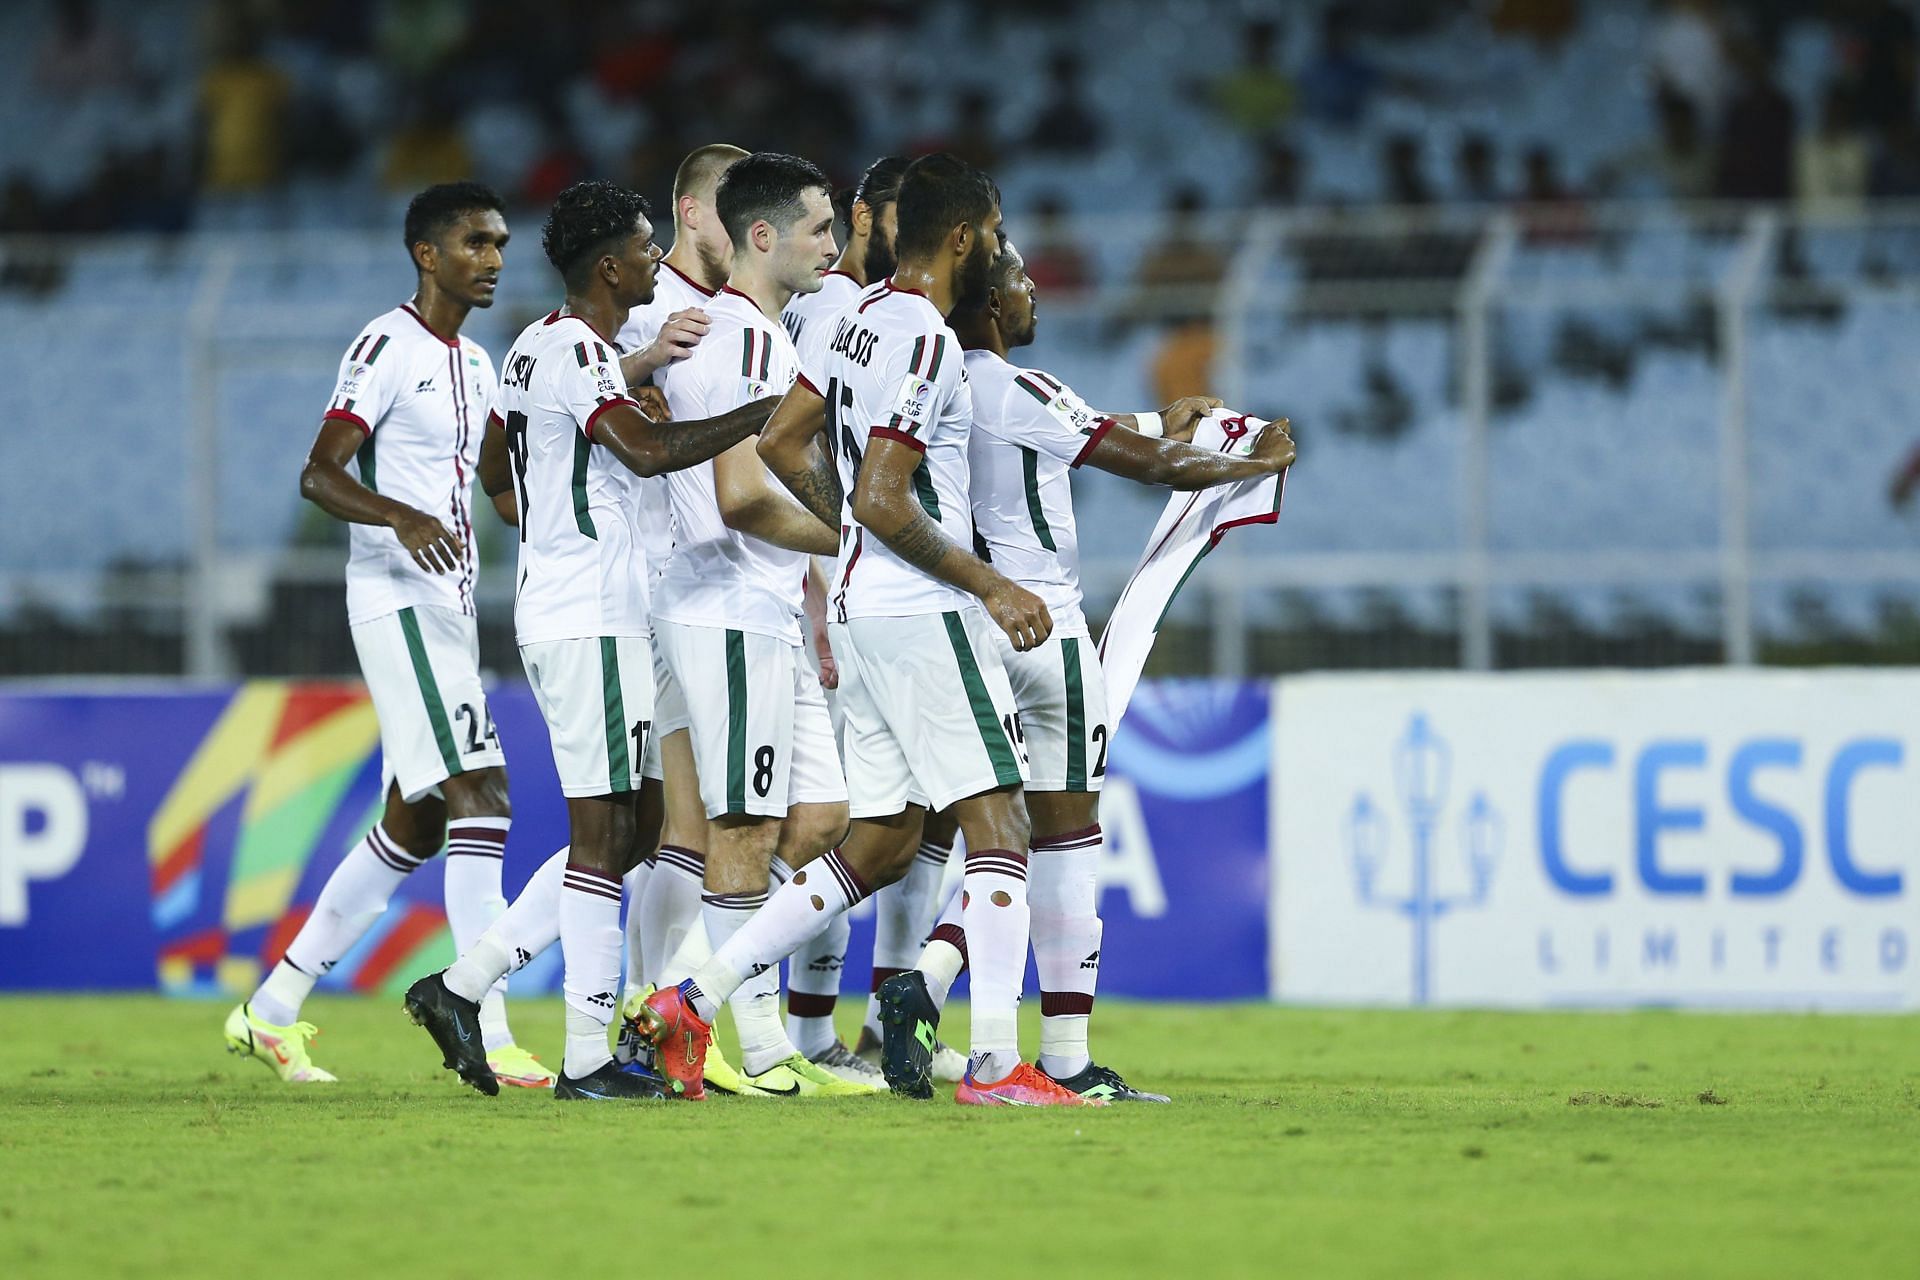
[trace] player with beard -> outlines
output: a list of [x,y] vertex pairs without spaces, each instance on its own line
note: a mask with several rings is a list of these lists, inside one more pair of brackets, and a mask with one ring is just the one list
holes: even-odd
[[1043,601],[974,555],[966,449],[973,411],[958,341],[944,319],[962,296],[983,291],[1001,240],[998,192],[986,175],[950,155],[918,159],[903,177],[898,204],[898,266],[839,316],[825,355],[787,394],[759,452],[771,469],[822,523],[838,523],[849,490],[852,524],[842,541],[831,608],[844,714],[851,829],[840,848],[797,873],[689,980],[648,999],[645,1017],[661,1070],[686,1097],[699,1096],[712,1014],[752,974],[790,953],[831,919],[903,873],[914,858],[926,810],[953,805],[967,840],[964,918],[972,967],[972,1058],[955,1100],[976,1105],[1084,1105],[1089,1102],[1020,1060],[1016,1015],[1027,951],[1025,766],[1016,746],[1016,708],[991,628],[997,626],[1020,652],[1044,643],[1053,625]]
[[[833,319],[869,285],[892,274],[896,261],[897,195],[909,158],[888,156],[870,165],[851,194],[843,217],[847,243],[816,293],[797,293],[783,311],[781,318],[804,360],[817,359],[831,334]],[[939,910],[939,893],[958,827],[951,813],[928,814],[915,860],[902,879],[875,893],[875,927],[868,999],[855,1054],[877,1067],[882,1042],[877,994],[880,984],[913,964]],[[835,1038],[832,1023],[851,922],[843,915],[791,959],[788,1030],[800,1048],[824,1047]],[[956,1084],[965,1070],[965,1059],[943,1044],[936,1046],[935,1077]],[[824,678],[839,728],[837,676],[830,671]]]
[[[1119,1101],[1166,1102],[1166,1096],[1134,1090],[1117,1072],[1090,1059],[1087,1035],[1102,951],[1096,880],[1103,842],[1098,806],[1110,735],[1102,670],[1082,610],[1071,473],[1087,465],[1146,484],[1188,491],[1278,473],[1291,463],[1294,449],[1283,419],[1263,431],[1250,457],[1234,457],[1188,444],[1200,419],[1221,402],[1207,397],[1185,397],[1158,414],[1103,415],[1046,372],[1012,365],[1009,353],[1032,343],[1038,327],[1033,284],[1011,243],[999,255],[988,290],[964,300],[951,319],[963,346],[976,414],[969,449],[973,519],[996,568],[1044,598],[1056,625],[1043,644],[1021,651],[1002,642],[1001,653],[1017,703],[1031,774],[1024,796],[1032,830],[1028,893],[1032,945],[1041,988],[1042,1027],[1040,1071],[1079,1095]],[[965,957],[948,939],[936,938],[915,970],[884,985],[882,1003],[910,1015],[888,1024],[884,1062],[895,1090],[918,1095],[926,1089],[926,1041],[931,1041],[947,991]]]

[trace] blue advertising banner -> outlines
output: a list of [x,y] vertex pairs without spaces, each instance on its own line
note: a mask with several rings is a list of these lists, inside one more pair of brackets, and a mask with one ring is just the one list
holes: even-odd
[[[379,813],[380,771],[377,726],[362,687],[351,683],[256,682],[212,691],[0,693],[0,990],[147,989],[212,996],[248,990],[298,930],[330,871]],[[1102,867],[1102,993],[1151,998],[1251,998],[1265,994],[1267,691],[1263,684],[1171,681],[1140,692],[1113,743],[1102,816],[1108,842]],[[452,958],[437,859],[408,878],[387,914],[323,982],[322,989],[391,994]],[[566,818],[538,710],[524,685],[494,690],[489,699],[508,760],[515,819],[504,878],[509,896],[566,837]],[[848,995],[865,994],[872,930],[862,911],[846,963]],[[517,992],[552,990],[558,985],[556,948],[514,979]]]

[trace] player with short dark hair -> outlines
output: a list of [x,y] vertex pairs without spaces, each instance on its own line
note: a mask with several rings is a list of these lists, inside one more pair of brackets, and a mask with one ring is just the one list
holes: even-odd
[[[712,461],[668,477],[677,544],[653,594],[656,646],[688,707],[694,760],[708,829],[702,921],[710,945],[723,945],[766,900],[771,876],[787,877],[833,847],[847,827],[846,788],[823,691],[803,652],[802,597],[810,556],[834,551],[839,532],[800,506],[769,475],[748,440]],[[791,294],[816,289],[835,253],[828,179],[816,166],[796,156],[757,152],[731,165],[717,187],[715,205],[733,248],[731,277],[705,307],[712,327],[691,356],[658,375],[675,416],[705,416],[785,389],[795,377],[794,346],[776,318]],[[742,983],[732,997],[746,1090],[776,1097],[873,1092],[883,1087],[877,1073],[838,1043],[828,1023],[823,1043],[797,1044],[780,1025],[778,964]],[[680,981],[706,954],[663,971],[661,983]]]
[[[1056,625],[1042,644],[1022,650],[1000,643],[1030,764],[1025,800],[1032,827],[1028,893],[1032,946],[1041,987],[1042,1037],[1038,1069],[1075,1094],[1118,1101],[1166,1102],[1165,1096],[1135,1090],[1115,1071],[1091,1060],[1087,1037],[1102,949],[1096,880],[1103,841],[1098,808],[1110,732],[1103,676],[1082,610],[1070,473],[1085,464],[1147,484],[1188,491],[1274,474],[1291,463],[1294,449],[1283,419],[1266,428],[1249,457],[1234,457],[1190,445],[1195,425],[1221,402],[1204,396],[1181,399],[1160,413],[1102,415],[1056,378],[1009,363],[1009,353],[1032,342],[1038,329],[1033,285],[1018,251],[1009,243],[997,259],[986,289],[964,300],[950,320],[963,345],[975,406],[969,453],[973,521],[997,568],[1044,598]],[[923,1041],[931,1039],[948,989],[966,960],[965,942],[944,929],[928,945],[916,969],[884,985],[882,1002],[912,1015],[887,1027],[886,1060],[911,1094],[925,1087]]]
[[[335,1078],[311,1062],[305,1044],[313,1029],[297,1016],[308,993],[380,916],[405,875],[446,846],[445,901],[457,948],[470,947],[505,907],[501,886],[502,856],[511,821],[504,762],[480,678],[473,589],[477,569],[469,503],[484,423],[499,390],[487,352],[459,332],[471,309],[491,307],[509,236],[499,196],[479,183],[461,182],[430,187],[412,199],[404,220],[405,243],[418,280],[413,300],[369,323],[350,345],[300,481],[302,496],[352,528],[347,575],[349,626],[380,726],[386,799],[382,817],[330,875],[306,921],[254,995],[230,1013],[225,1030],[228,1047],[261,1060],[290,1083],[324,1082]],[[514,1043],[504,1015],[504,982],[483,993],[479,1015],[481,1044],[497,1078],[531,1088],[551,1085],[554,1075]]]
[[548,861],[506,915],[448,970],[417,981],[405,996],[409,1013],[435,1037],[448,1065],[472,1086],[492,1094],[498,1085],[473,1043],[479,994],[558,935],[564,955],[566,1045],[555,1098],[632,1099],[664,1096],[658,1079],[614,1065],[606,1036],[619,999],[621,874],[629,864],[636,836],[634,800],[653,716],[654,685],[648,607],[650,573],[637,525],[636,481],[702,463],[758,430],[774,403],[770,398],[708,419],[664,425],[647,417],[629,395],[612,340],[633,307],[652,298],[658,254],[644,198],[610,182],[581,182],[561,192],[548,218],[542,244],[566,286],[564,305],[525,328],[506,357],[498,411],[489,418],[478,469],[484,489],[512,503],[521,533],[515,627],[527,676],[547,724],[569,816],[570,845]]
[[714,1009],[760,966],[775,962],[878,886],[897,879],[913,859],[926,809],[953,806],[968,840],[965,918],[973,967],[973,1057],[955,1099],[977,1104],[1080,1105],[1086,1102],[1019,1059],[1016,1015],[1027,949],[1025,767],[1016,747],[1013,700],[988,618],[1023,651],[1044,641],[1052,625],[1044,603],[973,554],[966,449],[973,411],[957,339],[944,320],[961,297],[983,288],[1000,245],[998,192],[984,174],[951,155],[916,160],[903,177],[898,203],[900,260],[890,279],[873,284],[839,318],[820,364],[803,367],[759,447],[770,468],[824,524],[841,520],[843,493],[852,492],[850,536],[843,538],[832,607],[847,726],[844,747],[853,826],[841,848],[801,871],[687,982],[652,996],[647,1005],[662,1070],[696,1087]]

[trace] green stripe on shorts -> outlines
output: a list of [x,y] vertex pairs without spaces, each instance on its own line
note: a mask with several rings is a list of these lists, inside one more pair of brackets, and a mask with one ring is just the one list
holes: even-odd
[[1062,640],[1066,702],[1066,728],[1067,750],[1066,791],[1084,793],[1087,789],[1086,738],[1086,722],[1083,679],[1078,637],[1067,637]]
[[1022,780],[1017,761],[1004,727],[998,718],[967,637],[963,621],[958,613],[950,611],[942,615],[976,725],[995,772],[997,786],[1021,785]]
[[728,629],[725,633],[726,676],[728,700],[727,787],[727,810],[730,815],[747,813],[746,784],[747,696],[744,644],[744,633],[738,630]]
[[417,681],[442,759],[451,774],[461,774],[462,768],[445,708],[435,681],[413,608],[409,607],[399,611],[399,619]]
[[625,715],[616,639],[611,636],[599,639],[603,677],[609,784],[611,792],[626,792],[633,789]]

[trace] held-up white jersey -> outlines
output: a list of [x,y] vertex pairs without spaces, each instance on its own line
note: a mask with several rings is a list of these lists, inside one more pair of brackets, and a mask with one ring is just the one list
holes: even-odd
[[[614,337],[622,354],[634,352],[651,344],[672,313],[689,308],[705,309],[713,294],[664,262],[657,267],[654,300],[630,312],[627,322]],[[664,570],[675,542],[665,477],[638,477],[641,537],[654,577]],[[657,386],[662,379],[656,374],[653,381]]]
[[781,320],[803,365],[810,359],[817,363],[833,331],[833,322],[839,312],[859,297],[863,288],[850,274],[832,269],[822,279],[820,288],[816,292],[795,294],[782,311]]
[[519,645],[578,638],[649,635],[647,564],[641,542],[637,476],[591,438],[596,419],[614,405],[632,405],[614,348],[585,321],[556,311],[526,327],[506,357],[499,409],[512,457],[520,515],[520,562],[515,619]]
[[[924,455],[911,483],[916,499],[956,545],[969,550],[973,545],[967,447],[974,412],[959,342],[939,312],[924,295],[882,283],[871,286],[835,318],[832,335],[815,364],[802,363],[800,378],[827,401],[827,421],[844,492],[851,497],[869,441],[876,436],[905,444]],[[855,523],[844,533],[832,591],[832,616],[838,619],[914,616],[970,608],[975,598],[902,561],[879,540]]]
[[470,339],[447,340],[430,330],[411,305],[400,306],[376,318],[357,336],[344,355],[325,419],[348,422],[366,434],[357,456],[358,477],[365,486],[437,518],[465,547],[460,567],[438,574],[420,568],[390,528],[350,524],[350,554],[346,573],[349,622],[354,625],[412,606],[435,606],[473,615],[476,565],[471,510],[471,492],[483,428],[497,396],[494,368],[486,352]]
[[1078,576],[1077,531],[1073,512],[1070,476],[1113,424],[1058,381],[1041,372],[1017,367],[992,352],[977,349],[964,356],[976,408],[969,446],[973,519],[997,570],[1043,598],[1053,619],[1056,635],[1087,636]]
[[[802,639],[799,622],[808,556],[731,529],[723,522],[716,495],[714,462],[707,461],[666,476],[676,531],[675,547],[667,569],[654,585],[653,616],[671,622],[755,632],[798,645]],[[722,290],[705,306],[713,325],[689,358],[661,371],[659,378],[676,421],[713,417],[768,396],[781,396],[796,378],[794,346],[780,324],[766,317],[751,298],[730,288]]]

